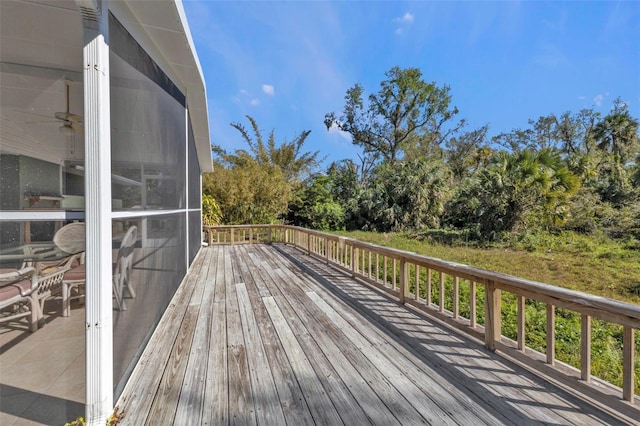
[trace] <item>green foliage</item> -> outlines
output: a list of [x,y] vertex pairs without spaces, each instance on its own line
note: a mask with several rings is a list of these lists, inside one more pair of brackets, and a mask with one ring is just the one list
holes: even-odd
[[274,131],[270,133],[266,143],[255,120],[247,115],[254,137],[240,124],[232,122],[231,126],[238,130],[249,147],[249,151],[240,149],[230,154],[215,145],[211,148],[218,158],[214,162],[214,172],[203,176],[203,193],[213,197],[219,205],[220,211],[219,219],[223,218],[227,224],[257,224],[282,222],[287,213],[289,201],[300,182],[318,166],[318,152],[302,152],[303,146],[310,132],[304,131],[291,142],[286,142],[276,145]]
[[546,225],[556,225],[566,219],[567,211],[567,202],[570,196],[577,191],[579,184],[578,178],[569,171],[562,161],[558,152],[546,148],[539,151],[524,150],[512,153],[501,151],[494,156],[489,166],[479,172],[476,178],[468,180],[448,207],[447,222],[453,226],[477,228],[481,237],[485,239],[495,239],[503,233],[526,228],[533,220]]
[[203,177],[203,193],[210,195],[219,203],[222,216],[226,224],[243,224],[278,223],[287,210],[287,205],[291,192],[291,187],[285,180],[279,169],[266,167],[246,157],[246,161],[242,166],[236,165],[227,165],[218,162],[214,162],[214,172],[207,174]]
[[385,160],[393,163],[407,150],[419,151],[423,153],[431,152],[441,144],[452,130],[446,131],[444,125],[458,113],[457,107],[450,108],[451,97],[448,86],[438,87],[434,82],[428,83],[423,80],[421,71],[416,68],[402,69],[396,66],[384,74],[388,78],[380,83],[380,89],[377,93],[369,95],[367,103],[363,100],[364,89],[358,84],[347,90],[342,115],[338,116],[333,112],[325,115],[325,124],[328,129],[335,126],[341,130],[351,134],[354,144],[361,146],[365,152],[373,152]]
[[334,200],[331,189],[332,183],[329,176],[320,175],[316,175],[306,180],[294,197],[290,204],[287,219],[292,224],[318,230],[334,230],[344,228],[345,213],[342,206]]
[[221,209],[215,198],[207,194],[202,194],[202,215],[203,225],[210,226],[214,226],[220,224],[222,219],[222,214]]

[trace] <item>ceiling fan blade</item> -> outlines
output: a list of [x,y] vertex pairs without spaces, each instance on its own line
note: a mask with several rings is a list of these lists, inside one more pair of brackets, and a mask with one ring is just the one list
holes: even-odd
[[67,121],[73,122],[78,124],[82,124],[83,120],[83,117],[79,115],[70,113],[68,112],[56,112],[54,115],[58,120]]

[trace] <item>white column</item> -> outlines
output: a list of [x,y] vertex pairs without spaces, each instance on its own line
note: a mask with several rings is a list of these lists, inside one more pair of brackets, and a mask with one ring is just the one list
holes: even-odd
[[[185,178],[184,182],[185,198],[184,214],[185,216],[185,261],[186,269],[189,270],[190,265],[189,261],[190,245],[191,244],[190,237],[190,223],[189,219],[190,213],[189,184],[190,186],[189,177],[189,169],[190,165],[189,160],[189,111],[188,107],[185,107],[184,121],[185,129],[185,138],[183,147],[185,156],[184,164],[185,168],[184,172]],[[203,229],[200,226],[200,231]],[[197,235],[201,235],[201,231],[200,233]]]
[[84,30],[83,63],[84,97],[85,177],[86,243],[86,403],[85,413],[87,425],[104,425],[113,408],[113,360],[111,240],[111,168],[109,58],[108,35],[108,9],[106,0],[75,0],[83,16]]

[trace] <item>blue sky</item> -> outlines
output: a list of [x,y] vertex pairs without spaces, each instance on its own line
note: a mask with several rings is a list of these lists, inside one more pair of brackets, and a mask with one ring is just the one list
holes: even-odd
[[359,82],[368,94],[377,91],[386,71],[394,66],[420,68],[426,81],[449,86],[453,104],[460,110],[458,117],[467,119],[469,131],[488,123],[490,136],[527,126],[527,121],[547,114],[591,108],[606,114],[618,96],[625,101],[634,117],[640,118],[640,1],[515,2],[445,1],[412,2],[238,1],[183,0],[192,34],[206,80],[212,142],[230,151],[246,147],[239,133],[228,124],[238,121],[248,127],[247,114],[255,118],[265,137],[274,129],[277,142],[290,141],[303,130],[312,130],[304,147],[309,151],[319,150],[327,166],[330,161],[356,157],[360,150],[342,133],[326,130],[323,121],[325,113],[342,111],[346,89]]

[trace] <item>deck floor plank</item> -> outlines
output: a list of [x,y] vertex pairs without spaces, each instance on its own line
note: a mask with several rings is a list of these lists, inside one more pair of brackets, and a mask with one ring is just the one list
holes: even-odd
[[[385,394],[380,389],[374,390],[369,382],[375,382],[375,378],[370,378],[366,372],[366,367],[361,369],[365,372],[364,377],[348,358],[345,354],[346,347],[352,344],[347,341],[338,341],[335,337],[335,331],[330,329],[331,325],[324,321],[319,321],[320,313],[310,309],[300,309],[297,313],[301,320],[308,328],[309,332],[308,336],[313,336],[313,346],[323,353],[326,359],[331,360],[331,367],[335,370],[337,375],[347,386],[354,399],[359,404],[369,423],[377,425],[392,425],[400,423],[381,398],[379,394]],[[287,293],[287,300],[296,297],[294,290]],[[302,305],[299,298],[295,303]],[[380,383],[376,383],[376,389]],[[346,411],[341,409],[340,413]]]
[[140,425],[145,423],[157,394],[162,378],[162,373],[165,369],[171,354],[166,347],[172,347],[178,335],[180,328],[173,325],[182,323],[186,314],[186,308],[198,283],[202,278],[202,269],[205,264],[206,252],[202,251],[197,256],[192,266],[191,271],[177,291],[157,327],[157,331],[153,334],[138,364],[127,383],[117,406],[118,411],[125,414],[128,424]]
[[[340,272],[327,269],[321,261],[300,255],[299,251],[289,248],[284,250],[305,262],[305,266],[319,273],[328,275],[329,280],[345,293],[343,299],[349,301],[353,308],[344,315],[353,316],[355,311],[386,312],[386,319],[381,319],[381,315],[369,315],[366,324],[377,323],[383,328],[391,328],[412,339],[403,339],[409,341],[420,341],[425,350],[421,352],[430,358],[434,354],[439,354],[443,361],[440,365],[443,370],[451,370],[450,366],[456,366],[465,373],[449,383],[460,381],[474,386],[474,393],[484,399],[489,398],[487,404],[496,404],[496,396],[501,409],[500,412],[508,413],[509,421],[527,422],[533,419],[552,423],[562,419],[571,424],[600,424],[612,420],[610,416],[579,402],[576,398],[558,390],[553,386],[515,366],[509,367],[506,360],[493,356],[482,347],[454,334],[440,331],[418,314],[402,307],[382,293],[370,299],[362,296],[365,291],[361,285]],[[376,328],[368,326],[361,327],[363,320],[352,320],[365,334],[374,332]],[[435,331],[438,336],[437,341],[430,338]],[[358,304],[354,305],[353,300],[358,300]],[[483,385],[479,390],[477,384]]]
[[252,391],[258,425],[285,425],[285,419],[275,383],[273,378],[253,309],[245,283],[237,283],[236,289],[240,311],[243,332],[247,341],[251,342],[247,347],[247,354]]
[[[322,331],[316,333],[311,327],[322,321],[322,317],[310,319],[300,315],[302,307],[298,305],[294,308],[290,303],[286,295],[281,292],[275,283],[281,281],[274,275],[281,271],[276,267],[269,272],[253,270],[261,280],[267,284],[280,309],[287,318],[288,323],[297,339],[322,386],[327,392],[342,420],[346,424],[366,424],[370,422],[360,405],[358,398],[350,390],[351,386],[346,384],[351,382],[341,380],[337,370],[342,367],[336,359],[325,356],[323,345],[316,341],[318,337],[323,335]],[[297,286],[289,285],[288,289],[294,291]],[[375,400],[374,405],[380,406],[380,400]],[[293,280],[286,280],[289,284],[293,284]]]
[[236,280],[240,278],[237,269],[233,267],[230,256],[226,254],[225,259],[226,317],[227,333],[227,358],[229,405],[229,420],[232,425],[256,425],[255,409],[249,376],[249,368],[245,343],[245,338],[242,327],[236,288]]
[[191,298],[188,303],[186,313],[179,329],[179,333],[174,344],[157,393],[146,421],[146,425],[156,425],[165,422],[172,422],[176,414],[189,362],[192,354],[192,343],[196,337],[197,331],[201,329],[197,327],[199,321],[203,295],[205,291],[205,284],[211,258],[211,252],[204,252],[205,261],[198,275],[199,277]]
[[202,283],[203,290],[201,299],[194,297],[191,301],[194,311],[198,311],[196,324],[185,374],[175,417],[179,419],[184,419],[185,424],[202,424],[203,404],[203,397],[206,381],[208,361],[208,355],[210,351],[210,339],[216,282],[215,282],[217,263],[217,257],[213,251],[207,251],[207,256],[203,270],[207,272]]
[[125,413],[120,424],[196,424],[225,425],[286,424],[290,425],[431,424],[622,424],[617,419],[490,351],[476,341],[458,334],[442,323],[397,302],[391,298],[291,246],[255,245],[213,246],[202,250],[158,327],[118,404]]
[[[323,313],[331,317],[336,325],[334,329],[343,331],[352,329],[351,334],[343,336],[332,334],[330,340],[344,346],[344,341],[358,343],[358,349],[362,355],[375,362],[378,369],[395,388],[406,397],[419,412],[430,422],[441,424],[461,422],[468,424],[495,424],[495,419],[482,409],[476,410],[481,414],[477,415],[458,399],[454,398],[441,386],[439,381],[429,380],[421,380],[424,374],[412,374],[415,369],[415,360],[403,362],[404,357],[394,357],[392,361],[377,349],[385,342],[378,336],[370,336],[366,338],[355,331],[356,327],[346,323],[332,308],[321,309],[321,304],[324,300],[317,301],[316,292],[307,292],[300,297],[308,301],[309,298],[317,302],[319,313],[314,313],[314,318]],[[431,399],[432,394],[438,397],[437,401]],[[283,276],[283,281],[288,282],[287,278]],[[355,323],[364,323],[361,319]],[[390,364],[394,361],[398,366]],[[438,406],[438,401],[442,407]]]
[[[294,373],[288,361],[282,345],[278,337],[265,306],[262,302],[262,297],[271,296],[257,268],[248,262],[238,262],[241,270],[243,279],[247,285],[247,289],[254,311],[256,321],[259,326],[263,345],[272,373],[280,402],[287,424],[300,426],[313,424],[313,419]],[[240,248],[237,254],[249,254]],[[244,260],[250,257],[245,255]]]
[[290,326],[288,320],[283,314],[276,302],[274,298],[271,296],[263,298],[263,302],[276,329],[278,335],[285,349],[285,351],[299,382],[304,394],[315,423],[321,425],[338,425],[343,424],[341,418],[332,402],[317,376],[316,373]]
[[216,264],[214,280],[215,286],[211,318],[210,335],[210,348],[207,361],[207,375],[203,398],[203,424],[212,425],[227,425],[229,420],[228,403],[228,376],[226,314],[224,268],[224,255],[222,247],[215,246],[210,249],[215,250],[216,254],[215,260]]

